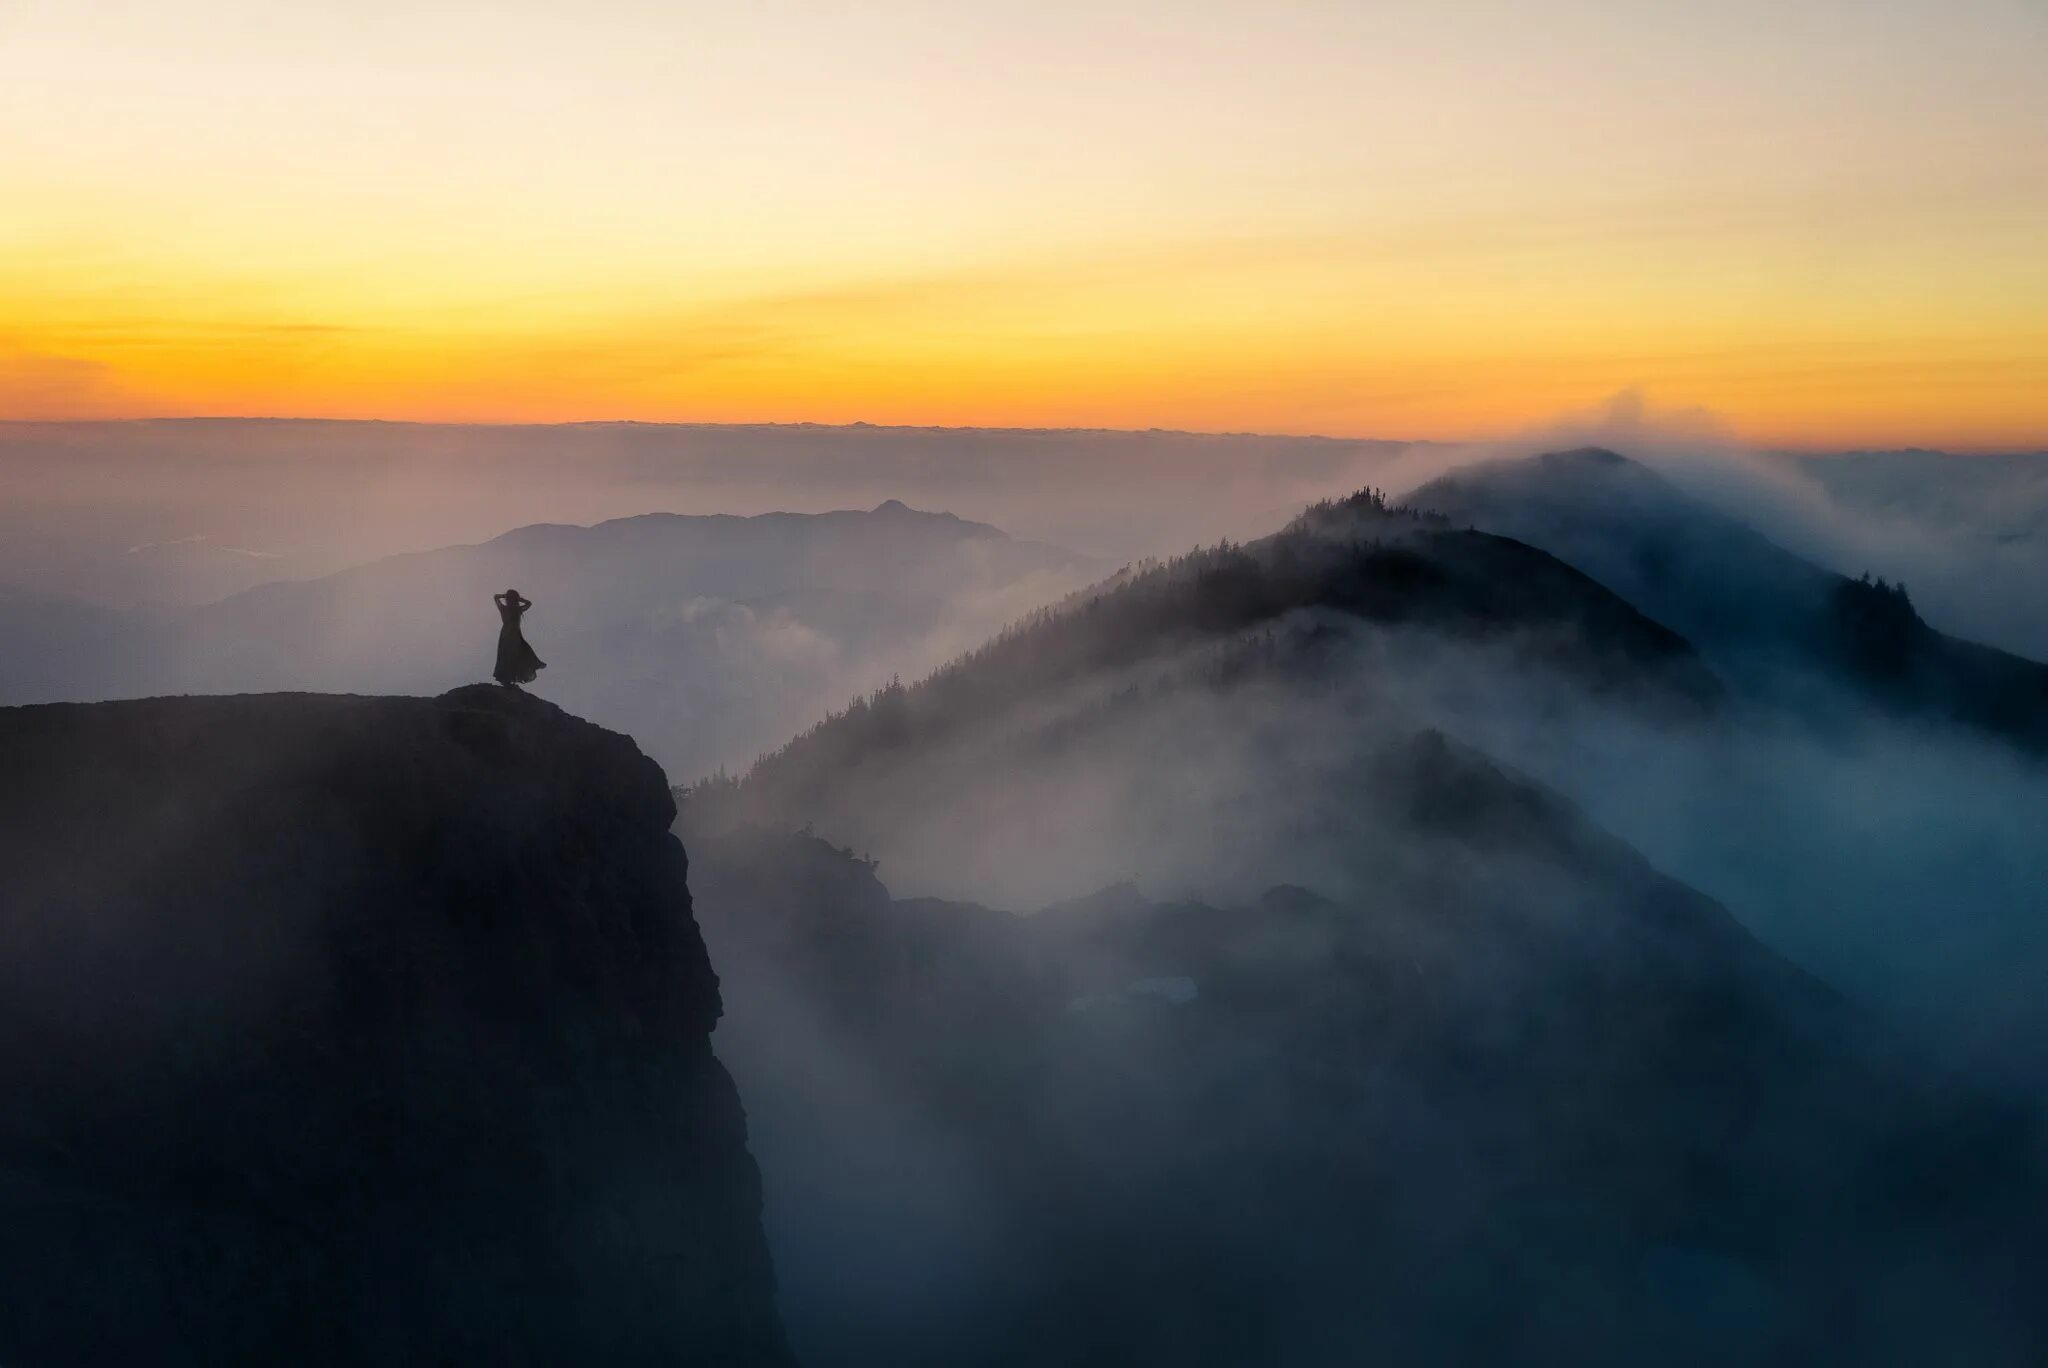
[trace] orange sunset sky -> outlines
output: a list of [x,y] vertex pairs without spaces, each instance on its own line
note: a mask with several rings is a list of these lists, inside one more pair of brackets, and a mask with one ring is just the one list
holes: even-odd
[[1661,403],[1709,408],[1748,441],[1791,446],[1931,444],[1960,450],[2048,446],[2048,8],[2037,0],[1454,3],[997,2],[441,4],[16,0],[0,7],[0,418],[247,414],[502,421],[616,418],[1195,428],[1457,439],[1503,433],[1637,385]]

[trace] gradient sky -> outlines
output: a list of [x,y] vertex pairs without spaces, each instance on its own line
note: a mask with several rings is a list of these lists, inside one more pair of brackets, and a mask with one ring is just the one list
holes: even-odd
[[756,3],[0,0],[0,417],[275,414],[508,421],[607,418],[1147,426],[1451,438],[1497,435],[1634,385],[1660,403],[1709,407],[1747,439],[1778,445],[2048,446],[2048,4],[2041,0],[1233,2]]

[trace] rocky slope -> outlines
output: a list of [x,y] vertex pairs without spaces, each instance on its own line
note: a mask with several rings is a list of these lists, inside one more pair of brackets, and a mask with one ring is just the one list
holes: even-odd
[[632,743],[528,696],[477,686],[432,699],[287,695],[168,699],[0,710],[0,1210],[0,1362],[15,1364],[786,1363],[740,1099],[708,1040],[722,1004],[692,913],[663,775]]

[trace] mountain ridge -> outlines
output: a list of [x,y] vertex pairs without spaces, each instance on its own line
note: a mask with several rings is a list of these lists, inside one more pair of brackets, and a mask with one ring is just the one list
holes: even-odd
[[773,784],[787,791],[819,790],[863,747],[882,753],[919,728],[989,727],[1016,697],[1203,648],[1237,651],[1242,667],[1256,670],[1261,642],[1293,657],[1315,652],[1331,636],[1315,614],[1390,630],[1410,629],[1455,640],[1495,642],[1533,672],[1554,674],[1630,707],[1678,715],[1702,715],[1719,706],[1722,688],[1686,640],[1571,566],[1532,545],[1449,526],[1371,492],[1313,506],[1281,531],[1252,543],[1199,549],[1173,561],[1137,565],[1014,623],[1000,634],[908,687],[895,684],[834,713],[755,763],[732,796]]
[[1657,471],[1606,448],[1582,448],[1467,466],[1424,484],[1409,496],[1414,503],[1461,523],[1538,545],[1595,578],[1657,620],[1683,633],[1724,673],[1753,693],[1825,718],[1832,705],[1803,697],[1816,685],[1840,689],[1887,710],[1975,727],[2038,753],[2048,752],[2048,665],[1941,632],[1919,618],[1902,586],[1838,573],[1787,550],[1751,526],[1686,494]]

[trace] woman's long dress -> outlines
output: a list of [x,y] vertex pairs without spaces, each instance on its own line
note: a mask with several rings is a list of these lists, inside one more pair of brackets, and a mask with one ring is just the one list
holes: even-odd
[[519,622],[527,605],[508,603],[500,598],[497,603],[501,618],[501,628],[497,649],[494,677],[500,684],[507,685],[530,683],[545,666],[523,636]]

